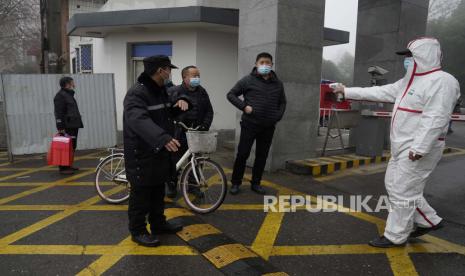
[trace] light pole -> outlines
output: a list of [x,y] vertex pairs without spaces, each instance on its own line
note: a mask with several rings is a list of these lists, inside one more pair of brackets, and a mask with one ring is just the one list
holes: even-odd
[[40,0],[40,9],[41,31],[41,73],[45,74],[49,73],[49,62],[48,55],[49,47],[47,29],[47,0]]

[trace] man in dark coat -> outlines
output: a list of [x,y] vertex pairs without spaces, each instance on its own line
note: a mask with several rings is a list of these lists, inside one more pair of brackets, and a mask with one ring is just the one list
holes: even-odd
[[[197,128],[201,131],[208,131],[212,123],[214,112],[207,92],[200,84],[200,70],[195,66],[187,66],[182,71],[182,78],[183,80],[181,85],[171,87],[168,91],[168,94],[175,99],[181,97],[188,99],[190,106],[189,110],[177,116],[176,120],[183,123],[190,128]],[[178,162],[181,158],[188,148],[186,135],[185,132],[187,131],[179,126],[176,129],[176,139],[178,139],[181,144],[180,150],[174,154],[174,162]],[[175,175],[170,183],[168,183],[168,197],[172,198],[176,197],[177,191],[177,175]],[[200,190],[189,185],[189,192],[199,196]]]
[[[72,139],[73,150],[75,150],[77,145],[77,138],[79,129],[84,127],[81,116],[77,103],[74,97],[75,93],[75,85],[74,80],[70,77],[64,77],[60,79],[60,86],[61,88],[54,98],[54,111],[56,122],[56,126],[59,133],[63,135],[69,135]],[[79,169],[71,166],[60,166],[59,170],[61,174],[72,174]]]
[[[179,99],[174,102],[169,99],[166,90],[165,85],[170,79],[171,68],[178,68],[173,65],[167,56],[152,56],[144,59],[144,72],[140,75],[136,84],[130,88],[124,100],[123,128],[125,163],[127,177],[131,185],[128,214],[129,218],[129,229],[133,241],[144,246],[156,246],[160,244],[156,234],[169,233],[176,233],[182,229],[182,225],[167,222],[164,213],[165,183],[170,179],[174,169],[171,154],[179,150],[180,144],[174,137],[173,111],[178,110],[187,110],[189,102]],[[150,224],[151,234],[146,229],[146,216]]]
[[[241,79],[230,91],[227,95],[227,99],[236,107],[243,112],[241,123],[241,134],[231,180],[232,184],[230,193],[234,195],[239,193],[246,165],[246,162],[250,154],[252,146],[255,141],[256,147],[255,160],[252,172],[251,189],[255,192],[261,194],[267,193],[260,184],[269,151],[271,146],[276,124],[281,120],[284,114],[286,106],[286,99],[283,84],[272,69],[273,63],[272,56],[268,53],[260,53],[256,59],[256,65],[250,74]],[[239,98],[241,95],[243,99]]]

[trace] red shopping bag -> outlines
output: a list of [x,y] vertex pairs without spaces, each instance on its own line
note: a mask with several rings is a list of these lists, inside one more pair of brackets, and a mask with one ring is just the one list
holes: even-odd
[[47,156],[48,165],[59,166],[71,166],[73,162],[73,155],[72,138],[68,136],[55,135],[52,140],[51,146]]

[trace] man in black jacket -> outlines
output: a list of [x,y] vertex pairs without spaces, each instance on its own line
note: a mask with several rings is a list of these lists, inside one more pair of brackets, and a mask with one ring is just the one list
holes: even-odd
[[[75,91],[74,92],[75,86],[74,80],[70,77],[64,77],[60,79],[60,86],[61,88],[54,98],[54,111],[56,122],[56,126],[59,133],[63,135],[68,135],[72,137],[73,150],[76,150],[78,132],[79,128],[83,128],[83,124],[77,103],[74,97]],[[65,174],[72,174],[79,168],[64,166],[60,166],[59,169],[60,173]]]
[[[230,193],[234,195],[239,193],[239,186],[241,185],[246,165],[253,143],[256,142],[256,149],[255,160],[252,173],[251,187],[252,191],[261,194],[267,193],[260,184],[268,155],[271,146],[276,123],[280,121],[284,114],[286,106],[286,101],[283,84],[271,69],[273,65],[272,56],[268,53],[260,53],[256,59],[256,65],[251,73],[240,80],[231,90],[227,95],[227,99],[236,107],[243,112],[241,123],[241,132],[236,159],[234,164],[232,178],[232,186]],[[238,97],[243,95],[243,101]]]
[[[123,128],[125,163],[127,177],[131,185],[128,213],[129,219],[129,228],[133,241],[144,246],[156,246],[160,243],[156,235],[163,233],[176,233],[182,229],[182,225],[167,222],[164,213],[165,183],[170,180],[174,170],[171,154],[179,150],[180,142],[173,138],[174,134],[173,114],[174,108],[187,110],[188,102],[180,99],[175,102],[170,100],[166,91],[165,84],[169,81],[172,68],[178,68],[170,63],[168,56],[154,56],[144,59],[144,72],[140,75],[136,84],[130,88],[124,100]],[[146,228],[146,215],[152,231],[149,233]]]
[[[182,122],[187,126],[193,128],[199,127],[198,130],[203,131],[209,131],[214,115],[212,106],[207,92],[200,84],[200,70],[195,66],[187,66],[182,71],[182,77],[183,81],[181,85],[172,87],[168,90],[168,94],[175,99],[181,97],[188,99],[190,106],[189,110],[176,117],[176,120]],[[174,162],[178,162],[188,148],[185,130],[178,126],[176,129],[176,133],[175,137],[180,141],[181,147],[179,151],[174,154]],[[168,197],[172,198],[176,197],[177,176],[176,174],[168,184]],[[199,190],[189,185],[189,191],[194,194],[198,195]]]

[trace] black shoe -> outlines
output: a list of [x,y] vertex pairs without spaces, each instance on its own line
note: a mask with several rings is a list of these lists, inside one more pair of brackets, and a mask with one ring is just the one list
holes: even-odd
[[427,228],[423,227],[417,227],[410,235],[411,238],[414,238],[419,237],[426,234],[431,231],[434,231],[440,229],[444,227],[443,221],[441,220],[442,221],[438,224],[432,227]]
[[144,233],[145,234],[133,235],[132,236],[132,241],[142,246],[149,247],[155,247],[160,245],[160,242],[156,236],[152,234]]
[[235,195],[237,195],[240,191],[239,185],[232,185],[230,190],[230,194]]
[[175,182],[168,182],[167,185],[167,197],[172,199],[176,197],[177,195],[177,186]]
[[259,185],[251,185],[251,190],[258,194],[263,195],[267,194],[266,193],[266,190],[262,187]]
[[183,229],[183,226],[179,223],[170,222],[166,222],[164,223],[159,225],[157,224],[152,227],[152,234],[175,234]]
[[400,244],[395,244],[385,237],[383,236],[380,237],[375,239],[369,242],[369,245],[374,247],[385,248],[400,247],[405,246],[406,243]]
[[65,175],[70,175],[74,174],[75,171],[73,169],[69,168],[64,168],[66,169],[60,169],[59,172],[60,174]]

